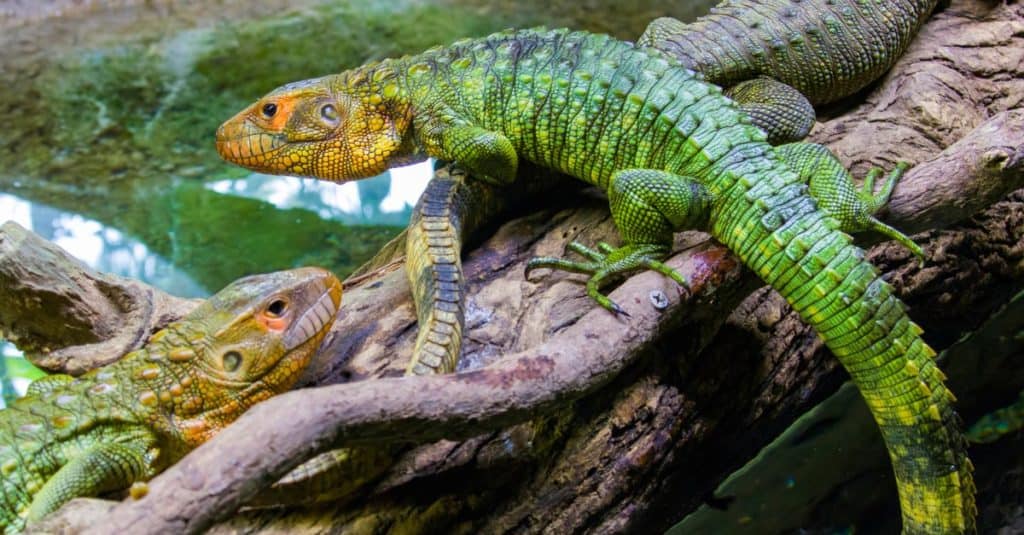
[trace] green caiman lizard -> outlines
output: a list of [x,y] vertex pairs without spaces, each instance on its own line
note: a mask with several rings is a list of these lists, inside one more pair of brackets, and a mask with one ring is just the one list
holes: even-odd
[[[584,32],[525,30],[463,40],[416,55],[374,63],[339,74],[289,84],[270,93],[221,126],[217,136],[218,150],[225,159],[256,170],[342,181],[374,176],[390,167],[433,157],[456,162],[477,178],[501,185],[513,181],[521,158],[583,180],[608,192],[612,215],[625,243],[621,246],[569,244],[585,261],[534,258],[527,270],[546,267],[588,274],[587,293],[608,310],[621,310],[597,289],[607,278],[640,268],[654,269],[685,285],[684,277],[662,263],[677,230],[706,229],[783,296],[814,327],[851,374],[879,424],[893,461],[907,533],[963,532],[973,530],[974,503],[971,469],[950,394],[918,327],[907,318],[903,306],[846,232],[879,229],[921,254],[914,242],[872,217],[905,167],[892,172],[881,195],[855,189],[849,174],[824,146],[799,143],[773,148],[760,128],[714,85],[655,50]],[[419,360],[436,370],[454,364],[427,353]]]
[[250,406],[289,389],[299,377],[333,322],[341,300],[341,284],[331,273],[318,268],[299,269],[251,276],[235,281],[181,319],[154,334],[145,346],[117,361],[76,378],[66,375],[49,375],[30,384],[27,395],[0,412],[0,469],[3,493],[0,502],[0,521],[5,533],[15,533],[74,498],[121,490],[148,480],[238,418]]
[[[685,25],[664,17],[653,21],[638,42],[658,49],[703,73],[707,82],[731,86],[725,94],[737,101],[757,126],[767,131],[771,143],[802,139],[813,124],[816,113],[802,90],[815,102],[826,102],[848,95],[873,80],[894,63],[933,8],[936,0],[900,0],[881,3],[868,3],[851,0],[805,0],[798,2],[768,0],[723,2],[711,15]],[[409,372],[416,373],[452,372],[460,354],[464,315],[464,279],[461,267],[461,250],[465,237],[512,202],[512,197],[528,197],[547,186],[540,184],[525,192],[489,187],[480,181],[438,180],[432,179],[414,212],[406,242],[406,269],[414,294],[420,328]],[[267,163],[257,170],[283,174],[284,168]]]

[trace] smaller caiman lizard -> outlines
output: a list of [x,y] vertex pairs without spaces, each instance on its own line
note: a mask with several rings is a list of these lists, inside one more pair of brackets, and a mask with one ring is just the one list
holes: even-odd
[[235,281],[180,320],[151,336],[146,346],[113,363],[80,376],[52,375],[31,383],[27,395],[0,412],[0,469],[3,493],[0,497],[0,522],[6,534],[15,533],[74,498],[122,490],[148,480],[238,418],[250,406],[289,389],[295,383],[333,323],[341,298],[341,284],[335,276],[316,267],[251,276]]

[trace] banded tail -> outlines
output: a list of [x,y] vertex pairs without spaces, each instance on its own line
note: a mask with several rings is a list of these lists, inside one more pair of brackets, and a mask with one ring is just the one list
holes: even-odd
[[452,202],[459,194],[458,185],[454,179],[441,180],[436,178],[428,183],[428,188],[417,204],[409,226],[406,244],[406,272],[417,304],[417,322],[420,327],[415,345],[417,357],[411,361],[407,372],[419,375],[454,372],[460,353],[464,320],[464,286],[460,260],[463,225],[458,213],[454,213],[451,207],[460,205]]
[[711,231],[739,255],[742,261],[785,297],[806,322],[812,325],[850,374],[872,412],[890,452],[903,510],[903,533],[959,533],[975,531],[974,486],[959,419],[952,406],[955,399],[943,382],[945,378],[934,362],[935,353],[920,337],[922,330],[910,320],[893,291],[846,234],[838,230],[838,223],[817,208],[801,183],[785,183],[785,178],[763,178],[754,181],[739,179],[725,192]]

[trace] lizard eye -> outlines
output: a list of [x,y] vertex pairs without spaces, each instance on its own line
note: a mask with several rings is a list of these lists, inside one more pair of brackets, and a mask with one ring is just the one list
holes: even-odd
[[337,124],[339,118],[337,110],[332,104],[327,104],[322,106],[320,110],[321,117],[326,121],[332,125]]
[[276,113],[277,109],[277,105],[274,103],[266,103],[262,108],[262,114],[267,118],[272,118]]
[[272,318],[278,318],[282,316],[287,309],[287,302],[281,299],[276,299],[267,306],[266,311],[266,315]]
[[236,351],[227,351],[222,358],[223,369],[228,372],[234,372],[239,368],[242,362],[242,355]]

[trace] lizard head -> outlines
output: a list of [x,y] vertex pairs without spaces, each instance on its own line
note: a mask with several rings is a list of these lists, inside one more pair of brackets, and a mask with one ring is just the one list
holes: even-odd
[[[190,430],[203,437],[236,418],[249,406],[288,389],[297,381],[333,323],[340,306],[341,284],[334,275],[320,268],[302,268],[246,277],[235,281],[202,304],[181,321],[169,327],[156,346],[178,345],[159,349],[167,366],[177,367],[177,371],[161,376],[175,379],[175,384],[162,384],[158,391],[172,393],[175,413],[184,423],[190,416],[197,428]],[[188,340],[188,346],[181,346],[181,340]]]
[[374,176],[410,159],[414,152],[411,136],[407,135],[411,119],[409,108],[399,99],[397,85],[381,82],[381,77],[358,69],[341,74],[297,82],[277,88],[218,127],[216,138],[217,151],[225,160],[259,172],[320,178],[339,182]]

